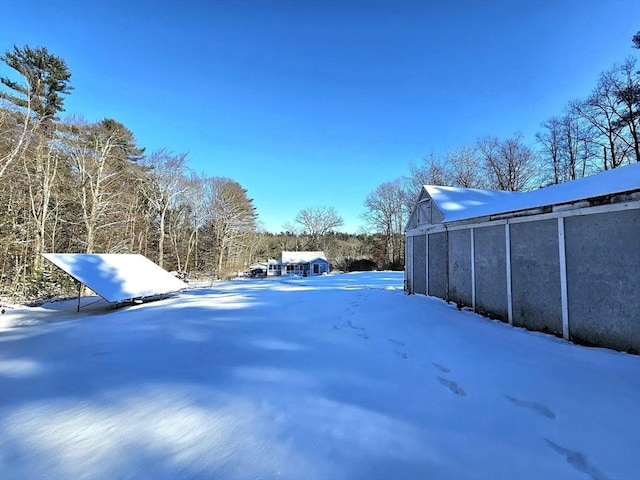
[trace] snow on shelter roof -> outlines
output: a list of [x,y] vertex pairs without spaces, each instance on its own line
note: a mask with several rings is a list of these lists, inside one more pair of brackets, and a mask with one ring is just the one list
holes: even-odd
[[472,189],[459,187],[454,187],[425,185],[424,188],[443,215],[445,222],[463,218],[471,218],[466,216],[467,212],[471,211],[479,207],[499,201],[514,194],[514,192]]
[[65,254],[49,253],[42,256],[109,302],[115,303],[126,300],[151,296],[178,291],[187,288],[186,284],[142,255],[136,254]]
[[290,264],[309,263],[315,260],[321,260],[327,262],[328,261],[323,251],[312,251],[300,252],[282,251],[282,264]]
[[557,205],[612,194],[620,193],[640,189],[640,162],[572,181],[527,192],[511,192],[469,189],[462,188],[425,185],[425,189],[444,216],[444,222],[448,222],[506,213],[552,205]]

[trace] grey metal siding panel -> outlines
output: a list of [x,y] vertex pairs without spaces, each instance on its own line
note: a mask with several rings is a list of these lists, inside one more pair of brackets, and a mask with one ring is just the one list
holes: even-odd
[[640,209],[565,218],[569,322],[570,337],[577,341],[600,345],[636,353],[640,352],[640,241]]
[[472,306],[471,258],[471,242],[469,230],[458,230],[449,233],[449,299],[461,305]]
[[506,279],[505,238],[505,227],[500,225],[474,229],[475,247],[476,302],[476,311],[492,318],[497,318],[504,321],[508,321]]
[[406,236],[405,241],[405,291],[408,293],[415,293],[413,289],[413,281],[412,277],[413,267],[413,236]]
[[558,228],[556,219],[543,220],[510,225],[513,317],[513,324],[533,330],[542,331],[562,335],[562,317],[560,273],[558,246]]
[[429,295],[436,296],[447,300],[447,292],[448,282],[447,278],[448,262],[448,251],[447,232],[442,232],[429,235],[428,247],[429,249],[429,264],[428,273],[429,277],[428,281],[429,291]]
[[426,235],[413,236],[413,293],[427,294],[426,289]]

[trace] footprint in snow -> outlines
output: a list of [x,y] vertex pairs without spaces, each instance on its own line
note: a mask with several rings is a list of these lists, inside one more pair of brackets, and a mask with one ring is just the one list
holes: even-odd
[[462,387],[456,382],[442,377],[438,377],[440,383],[447,387],[452,393],[462,396],[466,396],[466,393]]
[[395,345],[405,346],[405,343],[401,341],[395,339],[389,338],[388,340],[392,343],[397,344]]
[[433,362],[432,364],[435,368],[444,373],[448,373],[452,371],[447,367],[441,364]]
[[353,329],[358,330],[364,331],[365,329],[366,328],[354,325],[352,321],[350,319],[347,323],[348,326]]
[[550,447],[558,453],[566,458],[568,463],[577,470],[590,476],[592,480],[608,480],[608,478],[595,466],[590,463],[582,452],[571,450],[561,446],[550,440],[545,438],[545,440]]
[[555,419],[555,413],[545,405],[537,402],[528,401],[505,395],[505,398],[517,406],[530,409],[536,413],[551,419]]

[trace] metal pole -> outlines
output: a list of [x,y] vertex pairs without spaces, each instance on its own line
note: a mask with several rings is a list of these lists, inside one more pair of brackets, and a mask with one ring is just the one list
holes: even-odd
[[77,312],[79,312],[80,308],[80,300],[82,285],[79,281],[78,284],[78,293],[77,308]]
[[559,256],[561,295],[562,321],[563,333],[563,338],[570,341],[570,331],[569,316],[568,301],[567,278],[566,245],[565,228],[564,217],[558,217],[558,234]]

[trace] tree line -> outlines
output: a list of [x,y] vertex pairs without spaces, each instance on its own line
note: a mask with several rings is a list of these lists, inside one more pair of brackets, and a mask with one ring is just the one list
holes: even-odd
[[[383,236],[382,253],[387,265],[404,265],[404,243],[403,231],[417,195],[422,185],[435,185],[511,191],[526,191],[576,179],[631,163],[640,161],[639,129],[640,125],[640,68],[635,57],[629,57],[623,63],[614,65],[607,71],[600,74],[596,85],[586,98],[570,101],[562,112],[542,122],[532,144],[527,143],[521,133],[502,139],[490,135],[482,137],[470,144],[460,146],[439,157],[432,154],[419,164],[410,164],[409,175],[381,184],[369,194],[365,202],[364,220],[369,227]],[[632,39],[632,47],[640,50],[640,31]]]
[[[71,73],[65,61],[42,47],[15,47],[0,58],[15,74],[15,78],[0,77],[0,192],[0,295],[21,299],[60,294],[73,286],[43,262],[41,252],[141,253],[167,269],[220,278],[245,269],[253,262],[280,256],[282,250],[324,250],[333,267],[342,270],[382,268],[402,269],[404,264],[404,228],[420,186],[427,184],[518,191],[564,182],[640,160],[638,130],[640,115],[640,70],[633,56],[602,74],[589,97],[569,102],[564,111],[543,122],[531,145],[519,134],[503,139],[488,135],[439,157],[432,154],[419,164],[408,165],[409,174],[375,187],[364,200],[363,227],[361,234],[339,233],[344,221],[332,206],[305,207],[279,234],[260,230],[257,212],[246,189],[233,179],[195,173],[188,168],[187,154],[161,149],[149,153],[136,140],[134,133],[118,120],[107,118],[91,123],[76,115],[60,119],[66,97],[72,93]],[[633,46],[640,49],[640,32],[633,37]]]
[[352,235],[335,233],[344,222],[333,207],[318,206],[302,209],[282,233],[274,234],[259,230],[257,211],[246,189],[233,179],[200,174],[189,170],[187,153],[175,153],[163,148],[149,153],[137,141],[133,132],[116,119],[106,118],[93,123],[74,115],[61,119],[66,97],[72,93],[71,73],[66,62],[43,47],[15,47],[0,58],[13,71],[15,78],[1,77],[0,104],[0,229],[0,297],[30,299],[69,294],[74,291],[73,282],[46,262],[40,254],[45,252],[102,253],[141,253],[168,270],[213,278],[224,278],[246,269],[252,262],[279,257],[282,250],[325,250],[335,268],[350,269],[356,264],[369,268],[378,265],[366,259],[375,254],[376,235]]
[[168,269],[223,273],[235,268],[250,253],[257,217],[252,200],[242,186],[233,179],[200,175],[187,170],[187,154],[162,149],[148,153],[138,144],[132,131],[115,119],[103,119],[92,124],[79,117],[59,118],[66,97],[73,90],[70,71],[64,60],[52,54],[45,47],[33,48],[27,46],[6,52],[0,59],[14,70],[18,79],[3,77],[0,110],[0,214],[0,294],[21,298],[34,298],[60,286],[39,254],[46,252],[134,252],[141,253]]

